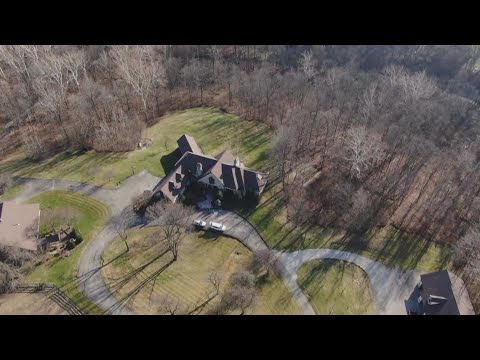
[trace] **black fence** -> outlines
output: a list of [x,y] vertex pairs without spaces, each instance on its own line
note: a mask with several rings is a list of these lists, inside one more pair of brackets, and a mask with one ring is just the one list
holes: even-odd
[[49,299],[53,301],[62,308],[70,315],[85,315],[68,296],[64,292],[54,285],[42,283],[38,284],[32,284],[20,286],[15,289],[12,293],[36,293],[45,294]]

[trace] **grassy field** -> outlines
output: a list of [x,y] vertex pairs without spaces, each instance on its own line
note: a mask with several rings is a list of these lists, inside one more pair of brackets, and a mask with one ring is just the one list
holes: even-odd
[[146,169],[156,176],[164,176],[177,159],[172,152],[177,148],[176,140],[184,133],[194,136],[205,153],[214,156],[228,148],[236,151],[246,165],[255,168],[262,169],[266,162],[266,152],[270,144],[270,131],[267,126],[258,122],[251,122],[245,121],[236,116],[222,112],[213,108],[197,108],[167,114],[155,125],[145,130],[144,137],[152,139],[153,145],[147,149],[137,150],[127,153],[98,153],[94,151],[71,153],[64,152],[57,155],[40,163],[28,160],[23,153],[19,152],[0,162],[0,173],[8,173],[15,176],[42,178],[60,178],[85,182],[106,187],[113,187],[136,172]]
[[297,282],[309,299],[316,313],[324,315],[332,314],[351,315],[375,314],[368,278],[364,271],[355,265],[343,261],[333,260],[313,260],[302,265],[298,272]]
[[354,252],[389,265],[410,269],[417,269],[423,271],[434,271],[447,268],[451,265],[448,259],[448,249],[419,237],[411,236],[389,227],[383,228],[369,234],[362,238],[351,235],[344,231],[313,226],[301,226],[296,228],[287,221],[286,210],[281,193],[277,185],[266,190],[262,197],[260,205],[253,210],[243,209],[238,211],[256,226],[268,244],[275,249],[289,252],[309,248],[331,248]]
[[[40,203],[41,209],[44,210],[48,208],[73,208],[80,216],[73,223],[74,228],[82,234],[83,242],[72,250],[70,256],[64,258],[58,257],[49,258],[46,262],[34,268],[32,272],[28,274],[26,281],[30,283],[44,282],[54,284],[63,290],[84,312],[96,314],[101,313],[101,309],[98,308],[87,299],[79,289],[76,276],[78,267],[78,263],[83,250],[96,233],[102,227],[109,216],[110,212],[109,208],[99,201],[88,196],[67,191],[56,190],[43,193],[31,199],[30,203]],[[44,226],[41,219],[40,227]]]
[[14,293],[8,294],[0,295],[0,315],[68,315],[67,312],[44,294]]
[[[132,230],[129,241],[130,251],[125,253],[125,244],[117,238],[104,253],[105,264],[112,262],[103,268],[104,277],[110,289],[120,300],[124,299],[135,312],[143,314],[161,314],[160,303],[161,296],[168,295],[180,301],[179,313],[206,314],[219,299],[219,295],[206,304],[207,299],[213,294],[213,288],[208,279],[209,273],[216,272],[222,276],[221,294],[227,283],[229,278],[235,271],[248,264],[252,258],[251,252],[236,240],[224,237],[215,237],[203,232],[196,232],[189,235],[181,245],[178,261],[171,263],[172,256],[169,252],[165,253],[160,244],[152,245],[149,239],[158,232],[158,228],[152,227]],[[299,314],[300,310],[280,278],[272,275],[258,283],[258,300],[255,307],[247,313],[262,314]]]

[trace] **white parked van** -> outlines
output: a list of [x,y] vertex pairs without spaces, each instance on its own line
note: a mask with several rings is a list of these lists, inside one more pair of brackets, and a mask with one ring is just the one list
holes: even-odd
[[210,222],[210,228],[213,230],[220,231],[224,231],[226,229],[225,225],[218,223],[214,222]]

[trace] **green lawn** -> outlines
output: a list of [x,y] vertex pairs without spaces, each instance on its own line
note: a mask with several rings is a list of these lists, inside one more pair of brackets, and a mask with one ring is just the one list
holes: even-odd
[[145,130],[144,136],[153,140],[153,144],[150,148],[124,153],[99,153],[92,151],[81,153],[61,153],[40,163],[28,160],[23,153],[18,153],[0,162],[0,172],[22,177],[49,178],[60,178],[85,182],[107,187],[113,187],[136,172],[146,169],[156,176],[162,177],[176,161],[176,157],[172,154],[177,146],[176,140],[184,133],[194,136],[205,153],[214,156],[225,149],[229,148],[236,151],[246,165],[251,167],[260,169],[264,168],[267,159],[266,152],[269,147],[271,134],[269,128],[262,123],[245,121],[236,116],[226,113],[214,108],[197,108],[170,113],[161,118],[157,124]]
[[[105,266],[103,270],[104,277],[111,291],[120,299],[129,299],[128,305],[136,312],[143,314],[160,314],[159,299],[166,294],[180,301],[179,314],[191,313],[200,314],[208,313],[212,306],[219,301],[220,296],[215,297],[203,307],[198,305],[204,304],[212,293],[213,288],[208,279],[209,273],[216,272],[222,276],[222,280],[220,294],[224,290],[230,276],[237,270],[247,265],[252,259],[252,253],[238,241],[225,237],[216,237],[200,231],[191,234],[182,242],[178,261],[171,263],[172,256],[169,252],[165,253],[160,244],[152,246],[148,239],[160,230],[154,227],[131,230],[129,238],[130,251],[126,254],[124,242],[117,238],[107,249],[104,255]],[[282,280],[273,274],[257,283],[258,299],[255,307],[247,313],[262,314],[299,314],[300,310]]]
[[312,306],[317,314],[327,315],[330,314],[355,315],[374,314],[375,312],[368,277],[362,269],[355,265],[344,261],[334,260],[326,259],[328,260],[315,260],[307,262],[299,268],[297,282],[309,299]]
[[[44,263],[34,268],[32,272],[28,274],[26,281],[32,283],[43,282],[55,284],[60,288],[86,313],[99,314],[101,310],[87,299],[78,287],[77,278],[78,263],[83,250],[88,243],[93,237],[104,225],[110,214],[109,208],[99,201],[95,199],[85,195],[67,191],[54,190],[42,193],[29,200],[30,203],[40,203],[41,209],[44,210],[50,208],[72,208],[80,215],[73,225],[76,230],[80,232],[83,237],[83,242],[72,250],[70,256],[64,258],[56,257],[51,257]],[[44,226],[41,219],[40,227]]]
[[253,210],[243,209],[237,211],[247,218],[260,232],[268,244],[275,249],[292,252],[298,250],[310,248],[333,248],[358,253],[369,258],[380,261],[388,265],[424,271],[434,271],[447,268],[451,265],[448,259],[448,252],[447,248],[435,244],[422,238],[399,232],[392,228],[383,228],[362,238],[356,237],[348,234],[344,231],[313,226],[301,226],[297,228],[287,221],[286,211],[283,200],[282,194],[279,190],[279,186],[272,186],[263,193],[260,205]]
[[0,202],[12,199],[13,198],[21,191],[21,186],[19,185],[15,185],[11,187],[10,187],[5,193],[0,196]]

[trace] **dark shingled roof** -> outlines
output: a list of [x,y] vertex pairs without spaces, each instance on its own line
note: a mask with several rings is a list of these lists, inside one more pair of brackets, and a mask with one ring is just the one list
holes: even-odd
[[[257,192],[261,193],[266,185],[266,175],[247,168],[228,150],[223,151],[215,157],[204,155],[195,141],[191,136],[184,134],[177,140],[182,156],[175,165],[175,169],[161,180],[159,184],[153,189],[154,193],[162,192],[167,198],[174,202],[192,177],[198,179],[213,174],[227,189],[243,191]],[[196,171],[198,163],[202,164],[202,172],[197,178]]]
[[187,183],[189,179],[189,174],[194,175],[197,167],[197,163],[201,163],[203,169],[202,175],[211,169],[217,161],[216,159],[205,155],[197,155],[187,151],[177,162],[175,165],[175,169],[162,179],[158,185],[153,190],[153,194],[160,192],[171,201],[175,202],[178,196],[183,190],[183,188]]
[[[460,315],[460,314],[454,294],[452,290],[452,285],[448,271],[444,270],[437,272],[426,274],[420,276],[422,284],[420,290],[420,294],[422,297],[422,311],[428,315]],[[430,302],[436,302],[439,304],[429,304],[428,301],[431,295],[433,297]],[[447,298],[445,300],[440,298]]]
[[[221,167],[222,171],[222,180],[225,187],[229,189],[234,190],[256,192],[262,192],[266,184],[266,179],[264,174],[255,171],[244,167],[238,167],[224,164],[223,163]],[[256,177],[260,175],[260,180]]]
[[197,154],[203,154],[202,150],[200,148],[196,142],[194,138],[186,134],[183,134],[177,141],[177,143],[182,154],[182,155],[186,153],[187,152],[189,152]]
[[181,165],[181,173],[186,175],[189,171],[193,174],[195,174],[197,163],[202,163],[202,175],[209,171],[216,163],[218,159],[205,155],[200,155],[189,152],[186,152],[181,158],[175,165],[177,166]]

